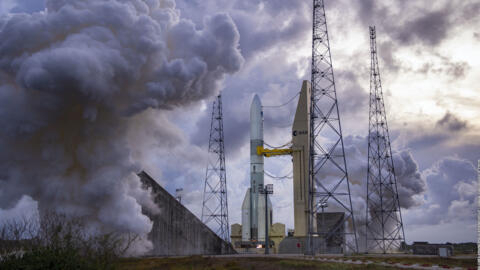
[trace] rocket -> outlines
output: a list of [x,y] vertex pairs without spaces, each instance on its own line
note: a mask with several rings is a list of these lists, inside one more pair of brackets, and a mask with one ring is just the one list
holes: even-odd
[[[242,241],[259,240],[265,240],[265,201],[263,195],[259,193],[259,186],[263,186],[264,182],[264,155],[257,155],[257,147],[259,146],[263,147],[264,143],[263,136],[263,113],[262,106],[259,96],[255,95],[252,101],[250,109],[250,187],[247,191],[242,206]],[[271,223],[271,212],[267,222]],[[268,200],[268,207],[271,211],[271,204]]]

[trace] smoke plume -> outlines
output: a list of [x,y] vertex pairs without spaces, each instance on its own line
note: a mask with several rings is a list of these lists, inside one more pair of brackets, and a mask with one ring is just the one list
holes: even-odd
[[[141,213],[141,204],[155,208],[148,193],[143,190],[135,174],[142,168],[132,153],[139,151],[132,128],[149,128],[141,123],[144,119],[150,125],[153,110],[167,110],[193,103],[216,94],[225,74],[237,72],[243,63],[243,58],[238,49],[239,35],[235,25],[228,15],[219,14],[206,18],[200,26],[180,17],[180,11],[175,8],[175,2],[168,0],[46,0],[46,11],[32,14],[11,14],[0,18],[0,148],[0,209],[13,208],[25,194],[37,201],[40,213],[49,210],[81,216],[94,228],[102,230],[131,231],[144,235],[151,230],[152,222]],[[168,141],[169,132],[159,132],[166,137],[156,138],[161,145],[163,139]],[[150,244],[145,241],[143,248],[148,249]]]
[[[357,136],[347,136],[344,141],[345,145],[345,150],[348,161],[349,179],[352,183],[351,190],[353,209],[355,216],[358,243],[360,251],[365,251],[366,245],[365,239],[366,233],[366,214],[367,170],[368,164],[367,160],[368,150],[367,137]],[[395,168],[395,173],[397,182],[397,186],[401,210],[412,209],[423,203],[421,196],[426,192],[426,184],[425,179],[421,176],[418,165],[408,148],[401,150],[393,151],[393,160]],[[386,196],[383,201],[387,205],[392,203],[392,197]],[[386,230],[391,230],[394,224],[386,224]],[[379,224],[374,223],[369,226],[374,226]],[[374,205],[369,206],[371,211]],[[381,232],[381,227],[376,229]],[[369,219],[371,214],[370,210]]]

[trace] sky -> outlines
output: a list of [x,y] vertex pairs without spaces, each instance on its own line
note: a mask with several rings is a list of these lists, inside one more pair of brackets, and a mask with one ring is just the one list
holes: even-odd
[[[153,35],[151,22],[138,15],[134,21],[138,28],[130,29],[128,24],[116,23],[114,34],[121,45],[131,39],[120,53],[155,59],[159,53],[166,62],[156,69],[142,62],[138,70],[159,78],[147,79],[148,91],[143,95],[132,94],[124,85],[138,85],[127,75],[137,70],[122,71],[127,82],[112,80],[118,88],[104,95],[117,97],[113,101],[103,102],[102,89],[110,86],[100,83],[86,86],[88,102],[67,99],[74,105],[78,102],[85,106],[82,119],[89,118],[78,130],[94,127],[92,136],[105,132],[117,138],[111,148],[101,148],[97,153],[111,152],[112,158],[126,152],[127,159],[111,163],[126,168],[122,174],[103,173],[103,169],[93,166],[92,175],[102,174],[92,187],[85,187],[80,180],[71,181],[70,192],[78,185],[90,189],[100,183],[116,183],[102,179],[112,177],[129,178],[128,172],[144,169],[172,194],[179,187],[184,189],[182,203],[200,217],[212,102],[217,93],[222,92],[225,138],[229,216],[230,224],[241,223],[241,204],[249,182],[249,107],[254,94],[258,94],[264,106],[283,104],[297,94],[304,80],[310,80],[312,1],[270,0],[179,0],[145,1],[152,10],[155,2],[168,11],[155,16],[139,7],[140,1],[113,1],[132,5],[138,14],[147,14],[164,29],[168,29],[168,35]],[[376,25],[379,63],[406,237],[407,241],[452,242],[476,241],[476,212],[478,188],[476,165],[480,155],[480,97],[477,79],[480,75],[480,17],[480,1],[417,1],[342,0],[325,2],[332,58],[349,175],[352,186],[353,206],[357,221],[364,218],[366,185],[370,51],[368,26]],[[50,62],[48,56],[59,56],[58,47],[71,48],[60,36],[46,42],[30,28],[34,19],[52,18],[52,28],[38,30],[52,33],[62,23],[75,25],[75,16],[60,16],[62,8],[79,1],[54,0],[45,2],[34,0],[10,0],[0,2],[0,34],[21,26],[21,34],[32,38],[12,40],[10,46],[31,42],[31,47],[0,46],[0,74],[12,74],[15,87],[34,91],[53,81],[37,78],[38,70],[28,67]],[[15,184],[15,194],[8,202],[0,200],[0,218],[36,211],[48,197],[58,199],[49,188],[39,189],[29,180]],[[290,140],[290,130],[296,101],[280,108],[265,108],[265,141],[272,145],[282,145]],[[274,183],[273,221],[285,223],[287,228],[293,228],[292,179],[275,180],[265,176],[266,183]],[[265,168],[270,174],[278,176],[288,175],[292,169],[290,157],[265,159]],[[8,131],[20,129],[37,134],[26,124],[20,127],[13,125],[38,112],[50,111],[40,105],[3,121]],[[102,27],[117,18],[108,8],[91,8],[93,15],[102,12],[103,17],[83,16],[89,25]],[[120,198],[140,202],[146,196],[136,189],[134,180],[125,181]],[[107,60],[116,59],[117,46],[102,39],[102,45],[91,43],[83,49],[89,52],[109,47]],[[31,176],[45,185],[51,185],[52,174],[61,179],[62,174],[43,172]],[[35,121],[53,129],[64,127],[49,116]],[[112,107],[126,110],[110,117],[99,117]],[[93,149],[109,140],[83,139]],[[146,225],[128,227],[147,232],[149,223],[139,216],[138,222]],[[78,200],[70,206],[83,214],[89,211]],[[76,65],[78,58],[72,58],[69,66],[91,70],[92,65]],[[178,77],[164,93],[163,83],[179,73]],[[21,168],[24,157],[17,157],[10,167]],[[2,178],[13,179],[19,172],[11,169]],[[45,92],[52,92],[70,85],[45,87]],[[3,104],[17,100],[5,94],[0,99]],[[48,78],[60,80],[69,76],[55,70],[57,75]],[[102,128],[121,122],[121,130]],[[14,192],[0,185],[0,195]],[[33,137],[27,137],[16,145],[25,146]],[[113,63],[103,74],[119,70]],[[35,154],[41,159],[49,155],[44,150]],[[100,34],[92,34],[93,27],[85,34],[96,39]],[[64,188],[64,182],[55,180],[56,188]],[[75,28],[64,29],[73,38]],[[1,51],[15,56],[3,58]],[[83,74],[79,82],[92,78]],[[79,4],[76,10],[91,9]],[[156,47],[164,38],[169,42]],[[59,149],[53,148],[51,155],[56,155]],[[97,216],[94,220],[109,223]],[[131,211],[137,213],[138,209],[133,205]],[[182,66],[174,59],[182,59]],[[63,107],[53,112],[64,112]]]

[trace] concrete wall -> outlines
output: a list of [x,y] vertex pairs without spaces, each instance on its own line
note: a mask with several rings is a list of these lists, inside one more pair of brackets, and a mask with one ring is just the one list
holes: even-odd
[[149,239],[154,243],[154,248],[149,255],[160,256],[200,255],[219,254],[229,254],[236,253],[230,243],[224,241],[205,225],[193,214],[150,177],[147,173],[141,172],[139,176],[144,187],[151,189],[155,202],[160,209],[160,213],[155,215],[149,212],[145,207],[141,210],[154,222],[152,230],[149,234]]

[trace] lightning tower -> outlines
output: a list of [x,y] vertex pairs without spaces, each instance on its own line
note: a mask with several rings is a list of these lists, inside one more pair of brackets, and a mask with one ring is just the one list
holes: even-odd
[[401,242],[405,240],[402,218],[401,214],[392,154],[385,109],[377,56],[376,37],[376,32],[375,27],[369,27],[370,33],[371,62],[370,81],[369,131],[368,142],[368,162],[367,185],[366,236],[366,251],[387,253],[400,248]]
[[230,238],[228,216],[227,189],[226,182],[225,156],[224,147],[223,116],[222,109],[222,102],[221,95],[218,95],[213,103],[212,110],[211,123],[208,152],[208,162],[206,172],[203,198],[202,217],[202,221],[214,231],[221,238],[230,243]]
[[[339,111],[332,64],[325,11],[323,0],[313,0],[312,66],[311,83],[312,87],[310,115],[310,151],[309,174],[309,201],[308,236],[306,253],[310,254],[331,252],[328,249],[329,244],[342,246],[343,252],[357,252],[358,248],[355,224],[351,199],[350,190]],[[335,225],[331,225],[331,218],[336,215]]]

